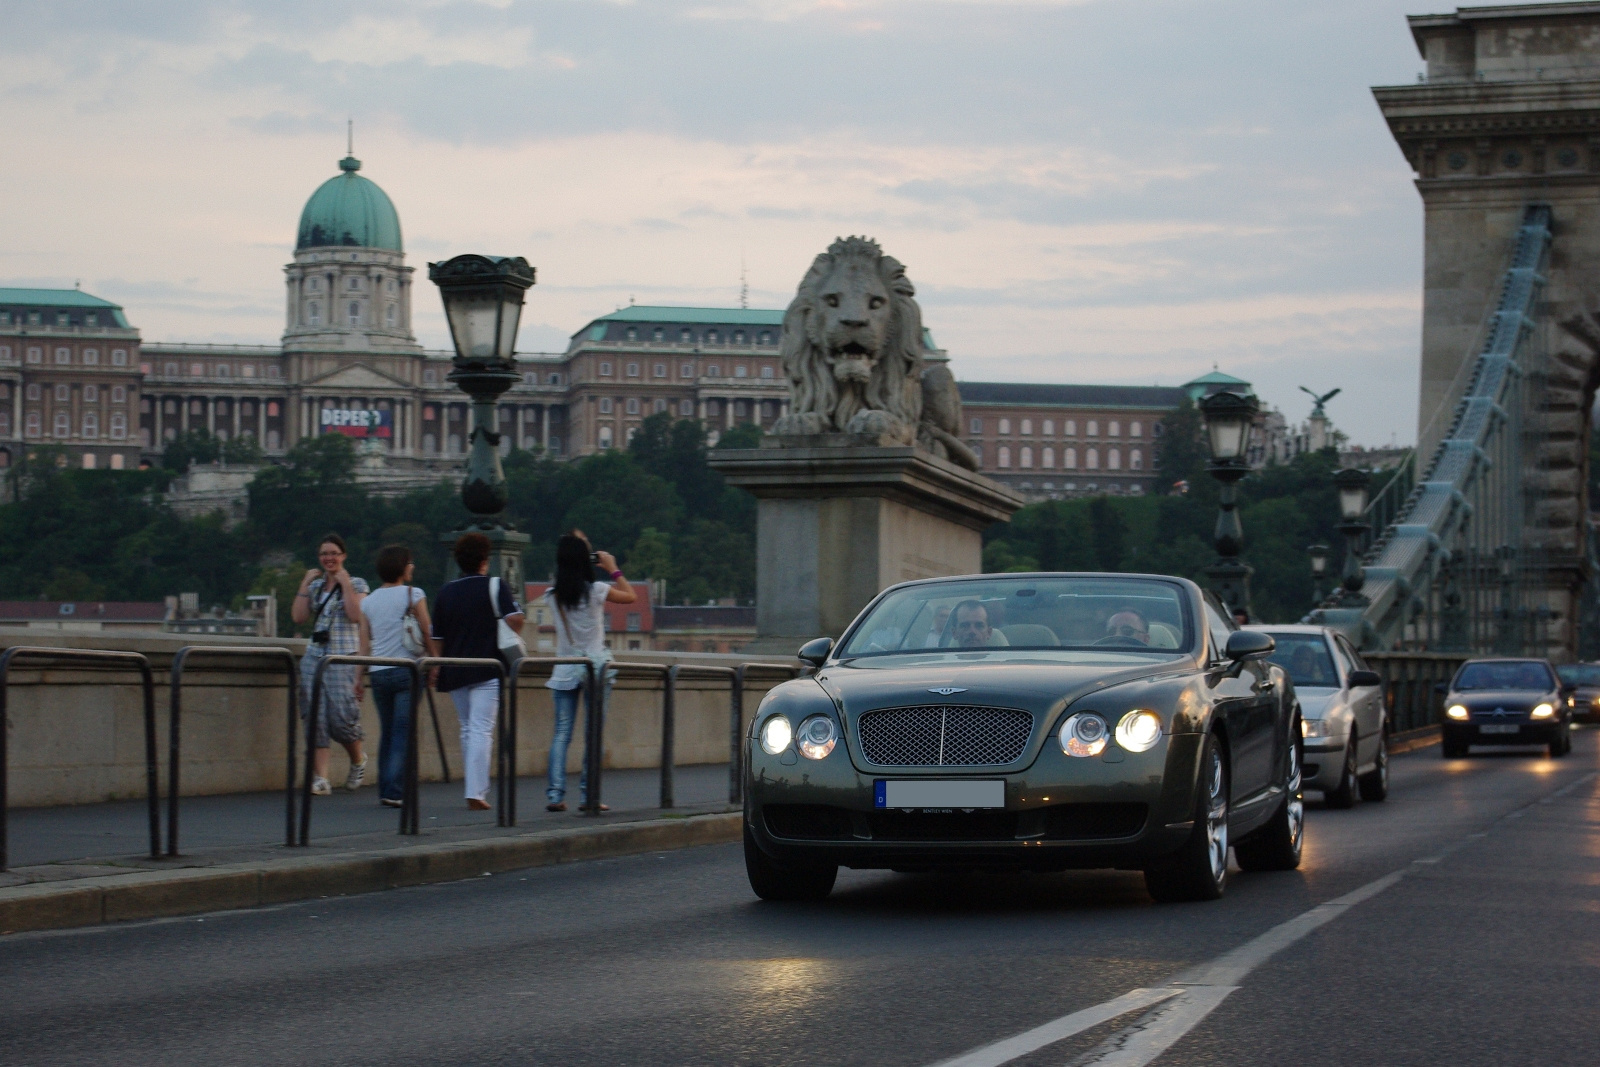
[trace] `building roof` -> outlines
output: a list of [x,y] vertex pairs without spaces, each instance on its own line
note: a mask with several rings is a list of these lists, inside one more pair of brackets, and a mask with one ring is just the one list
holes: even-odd
[[1186,393],[1181,387],[973,382],[957,382],[962,404],[1083,407],[1156,409],[1167,410],[1177,407]]
[[167,605],[163,602],[59,602],[38,600],[26,601],[0,601],[0,622],[37,620],[80,621],[163,622],[167,614]]
[[1252,383],[1217,370],[1213,370],[1186,383],[1185,386],[1202,385],[1243,385],[1248,386]]
[[747,606],[670,606],[662,605],[655,609],[656,630],[702,629],[707,630],[746,629],[754,630],[756,626],[756,608]]
[[373,182],[357,174],[362,164],[351,155],[339,161],[342,173],[324,182],[312,195],[303,209],[298,228],[296,250],[329,246],[349,246],[375,248],[398,252],[403,252],[401,229],[397,212],[387,194]]
[[679,307],[663,306],[631,305],[592,321],[640,322],[661,323],[763,325],[782,326],[784,310],[736,308]]
[[[122,328],[130,328],[121,306],[77,289],[15,288],[0,288],[0,308],[9,311],[26,311],[51,309],[69,311],[81,310],[85,312],[108,311],[115,325]],[[82,315],[74,317],[74,322],[81,325]]]

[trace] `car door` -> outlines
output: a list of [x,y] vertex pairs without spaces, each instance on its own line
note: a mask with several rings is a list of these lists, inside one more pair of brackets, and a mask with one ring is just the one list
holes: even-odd
[[1385,722],[1385,712],[1382,686],[1373,686],[1351,689],[1348,685],[1348,676],[1351,670],[1366,670],[1370,669],[1358,653],[1343,635],[1333,635],[1343,685],[1346,689],[1360,739],[1357,754],[1358,765],[1365,767],[1377,758],[1378,747]]
[[[1235,678],[1222,676],[1213,690],[1214,709],[1224,723],[1231,755],[1232,797],[1236,808],[1261,793],[1270,782],[1272,743],[1270,711],[1263,722],[1262,682],[1266,679],[1266,692],[1271,695],[1269,665],[1263,660],[1247,663]],[[1223,653],[1229,635],[1235,628],[1207,595],[1205,613],[1213,660],[1219,668],[1228,666]]]

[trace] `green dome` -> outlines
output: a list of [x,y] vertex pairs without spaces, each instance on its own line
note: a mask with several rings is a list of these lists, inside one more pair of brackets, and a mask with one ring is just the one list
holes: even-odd
[[397,212],[389,198],[376,183],[356,174],[362,164],[351,155],[338,162],[343,173],[324,182],[312,195],[303,209],[299,223],[296,250],[332,246],[352,246],[385,249],[396,252],[403,252],[400,225]]

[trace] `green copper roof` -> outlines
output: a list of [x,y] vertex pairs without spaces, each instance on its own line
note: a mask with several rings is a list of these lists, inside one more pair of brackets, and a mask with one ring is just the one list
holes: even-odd
[[60,307],[106,309],[121,309],[121,306],[77,289],[0,288],[0,305],[24,305],[44,307]]
[[362,163],[351,155],[338,162],[343,173],[324,182],[312,195],[303,209],[299,224],[296,249],[335,246],[367,247],[403,252],[401,230],[397,212],[389,198],[375,183],[357,174]]
[[630,306],[598,318],[596,322],[605,321],[701,324],[782,325],[784,310],[648,306]]
[[1194,379],[1184,385],[1247,385],[1252,384],[1245,380],[1235,377],[1224,372],[1214,370]]

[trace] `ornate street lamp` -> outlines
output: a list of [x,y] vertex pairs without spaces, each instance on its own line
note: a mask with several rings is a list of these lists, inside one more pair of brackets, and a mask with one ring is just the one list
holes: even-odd
[[522,257],[496,257],[468,254],[428,265],[430,280],[439,287],[456,354],[448,378],[472,398],[472,421],[467,476],[462,488],[462,501],[475,518],[447,538],[449,542],[470,529],[485,533],[493,545],[489,572],[522,592],[521,554],[531,539],[502,520],[509,496],[497,448],[500,442],[496,407],[498,398],[519,380],[514,358],[515,342],[526,290],[536,282],[535,270]]
[[1368,500],[1369,472],[1356,468],[1345,468],[1336,473],[1333,479],[1338,495],[1341,518],[1338,528],[1347,540],[1339,604],[1343,607],[1363,607],[1369,603],[1368,598],[1361,592],[1365,581],[1365,573],[1360,560],[1361,539],[1371,527],[1364,521]]
[[1326,570],[1329,548],[1325,543],[1316,543],[1307,547],[1313,580],[1313,606],[1320,604],[1324,598],[1323,585],[1323,580]]
[[1207,469],[1219,484],[1219,512],[1214,535],[1214,543],[1218,556],[1217,562],[1207,569],[1213,591],[1231,610],[1243,610],[1248,618],[1251,614],[1249,582],[1253,569],[1238,558],[1243,546],[1243,533],[1237,510],[1237,483],[1249,473],[1247,454],[1255,418],[1259,410],[1259,400],[1252,395],[1222,390],[1197,402],[1204,419],[1211,459]]

